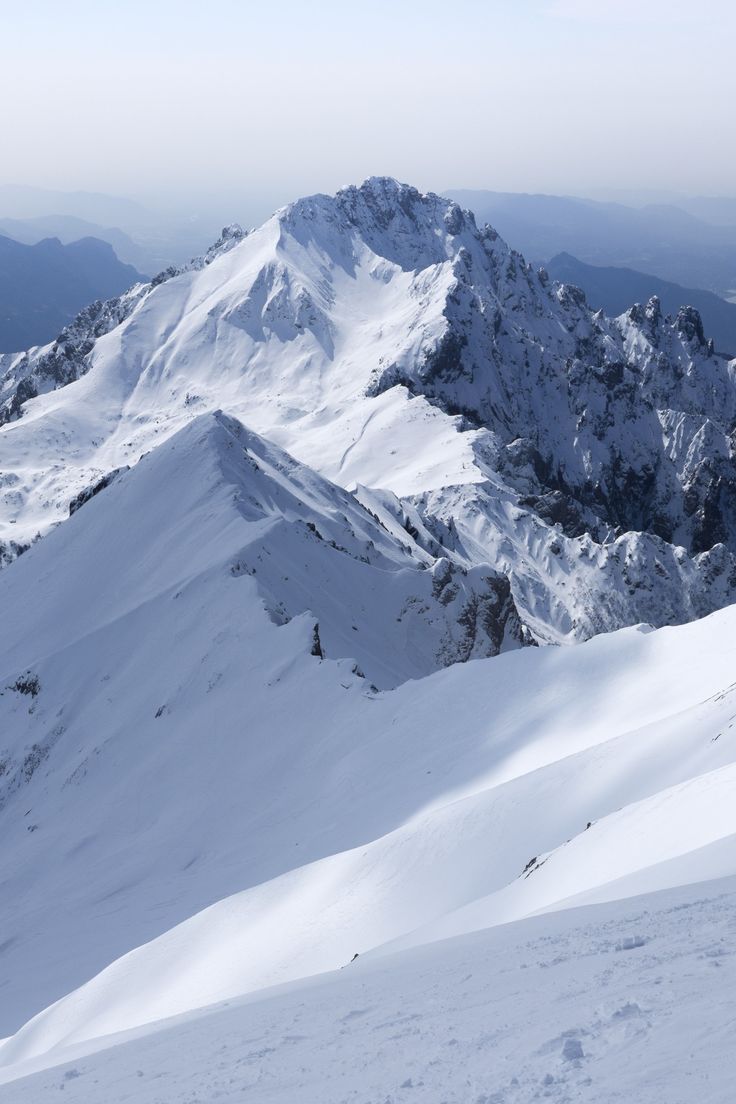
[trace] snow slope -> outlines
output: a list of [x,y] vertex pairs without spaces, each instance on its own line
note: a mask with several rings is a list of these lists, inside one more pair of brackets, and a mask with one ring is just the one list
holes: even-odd
[[125,1035],[74,1046],[0,1072],[0,1100],[5,1104],[43,1104],[60,1096],[82,1104],[106,1104],[206,1101],[335,1104],[355,1099],[368,1104],[444,1101],[448,1104],[525,1104],[532,1100],[652,1104],[731,1104],[734,1079],[732,995],[736,979],[733,944],[736,885],[733,878],[698,887],[697,894],[680,890],[528,920],[371,962],[361,958],[342,971],[221,1005]]
[[[503,582],[482,569],[466,573],[412,552],[349,496],[223,415],[205,415],[95,496],[0,576],[4,631],[0,652],[0,817],[4,825],[1,864],[7,938],[3,1018],[33,1012],[121,952],[217,898],[292,865],[295,845],[322,855],[327,844],[300,837],[299,818],[339,774],[355,698],[375,704],[375,682],[389,686],[459,657],[518,646],[518,621]],[[310,765],[317,791],[300,793],[299,763]],[[55,923],[29,924],[29,915],[47,915],[50,900],[59,901]],[[259,831],[277,846],[259,851],[248,835]],[[60,960],[57,940],[63,937],[80,953]],[[203,815],[216,853],[210,866]],[[334,657],[323,669],[317,653]],[[332,825],[330,844],[342,837]]]
[[[621,631],[573,649],[525,649],[452,667],[380,693],[356,669],[353,656],[377,677],[421,658],[433,638],[452,632],[452,604],[433,599],[439,565],[421,564],[354,500],[223,415],[202,417],[83,505],[65,524],[0,575],[7,630],[2,661],[2,731],[13,740],[3,751],[1,856],[6,925],[3,996],[6,1032],[56,999],[0,1049],[0,1062],[13,1062],[59,1045],[121,1030],[268,985],[336,968],[352,957],[399,941],[410,944],[518,918],[653,870],[663,886],[696,881],[687,853],[721,844],[732,862],[734,742],[734,608],[677,629]],[[315,654],[315,623],[328,659]]]

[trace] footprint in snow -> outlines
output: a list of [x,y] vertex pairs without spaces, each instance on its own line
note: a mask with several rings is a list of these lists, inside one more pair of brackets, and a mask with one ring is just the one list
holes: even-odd
[[565,1041],[562,1050],[562,1057],[564,1061],[571,1062],[577,1062],[581,1060],[585,1057],[584,1051],[580,1040],[574,1037],[568,1037]]
[[648,938],[638,935],[634,936],[628,936],[619,941],[615,945],[614,950],[618,952],[623,951],[627,951],[640,948],[646,945]]

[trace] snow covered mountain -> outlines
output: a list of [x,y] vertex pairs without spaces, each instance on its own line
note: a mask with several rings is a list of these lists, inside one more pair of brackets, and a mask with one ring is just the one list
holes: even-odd
[[665,319],[655,300],[612,321],[590,311],[577,289],[553,284],[455,204],[382,178],[359,187],[296,202],[250,235],[231,227],[203,260],[163,274],[118,301],[93,307],[50,348],[0,359],[0,397],[6,425],[0,439],[2,556],[7,560],[67,514],[70,500],[111,471],[130,464],[201,412],[222,408],[351,492],[398,495],[421,548],[465,568],[488,564],[506,575],[522,618],[539,641],[573,640],[642,620],[661,625],[701,616],[733,599],[736,587],[735,474],[731,440],[736,414],[735,364],[715,354],[693,309]]
[[[722,945],[736,869],[736,713],[732,430],[736,365],[715,356],[691,310],[666,320],[653,302],[613,320],[590,312],[576,289],[552,284],[451,202],[382,179],[291,205],[251,234],[230,227],[206,257],[85,312],[55,345],[4,359],[0,521],[7,565],[0,573],[0,1036],[0,1101],[43,1099],[63,1088],[78,1099],[186,1100],[189,1048],[218,1075],[201,1083],[202,1098],[240,1099],[249,1088],[285,1101],[308,1074],[318,1086],[328,1075],[307,1057],[293,1002],[316,1031],[348,1036],[370,1052],[369,1031],[390,1051],[403,1029],[433,1099],[525,1102],[539,1088],[562,1100],[585,1081],[588,1050],[604,1070],[639,1047],[652,1007],[669,1024],[661,1052],[676,1048],[684,989],[692,1013],[703,997],[677,911],[684,900],[704,954]],[[530,1019],[535,990],[546,995],[534,1013],[536,1048],[500,1086],[461,1087],[435,1053],[447,1043],[469,1064],[477,1018]],[[557,1024],[593,966],[565,966],[565,1001],[542,971],[571,959],[575,944],[591,956],[632,952],[648,972],[610,962],[595,971],[596,993],[616,991],[616,1005],[588,1009],[586,1023]],[[271,1038],[254,1043],[255,1067],[218,1040],[254,1032],[253,1015],[294,1044],[302,1074],[293,1081]],[[416,1021],[374,1018],[370,1001],[398,1000],[391,976],[422,1004]],[[390,1061],[366,1100],[410,1099],[417,1069],[395,1084]],[[659,938],[679,951],[671,985],[655,988],[672,955],[635,926],[646,911]],[[504,958],[531,973],[510,997]],[[318,1101],[345,1100],[363,1086],[344,1079]],[[470,960],[487,963],[469,1007]],[[177,1089],[158,1083],[175,1048]],[[442,1043],[428,1024],[435,1016],[454,1018]],[[479,1046],[506,1046],[492,1022]],[[593,637],[575,648],[524,646]]]

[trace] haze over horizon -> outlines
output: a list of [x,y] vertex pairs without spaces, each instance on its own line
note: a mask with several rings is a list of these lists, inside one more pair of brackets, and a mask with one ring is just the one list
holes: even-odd
[[[365,16],[330,0],[309,8],[291,0],[271,9],[224,0],[209,3],[130,0],[123,10],[79,0],[60,6],[48,0],[35,0],[4,14],[4,163],[0,183],[105,192],[183,210],[195,204],[219,211],[248,196],[249,214],[257,218],[294,197],[385,173],[435,192],[451,187],[606,196],[624,193],[734,195],[736,154],[730,142],[730,27],[736,32],[736,11],[722,0],[706,0],[696,8],[683,2],[602,0],[593,7],[578,0],[530,0],[525,5],[461,0],[450,10],[437,0],[398,6],[379,0]],[[33,43],[34,81],[28,81],[28,44]],[[697,59],[697,82],[687,75]]]

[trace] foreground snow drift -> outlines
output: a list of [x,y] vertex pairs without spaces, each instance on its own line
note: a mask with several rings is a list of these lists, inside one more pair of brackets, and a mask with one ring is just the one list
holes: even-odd
[[732,878],[693,890],[661,893],[626,902],[572,910],[437,944],[372,962],[360,959],[340,972],[196,1013],[129,1034],[54,1052],[38,1060],[0,1071],[1,1104],[42,1104],[62,1097],[80,1104],[152,1104],[203,1101],[323,1104],[443,1101],[447,1104],[526,1104],[533,1100],[652,1104],[731,1104],[736,1070],[732,1041],[736,957],[733,952],[736,881]]

